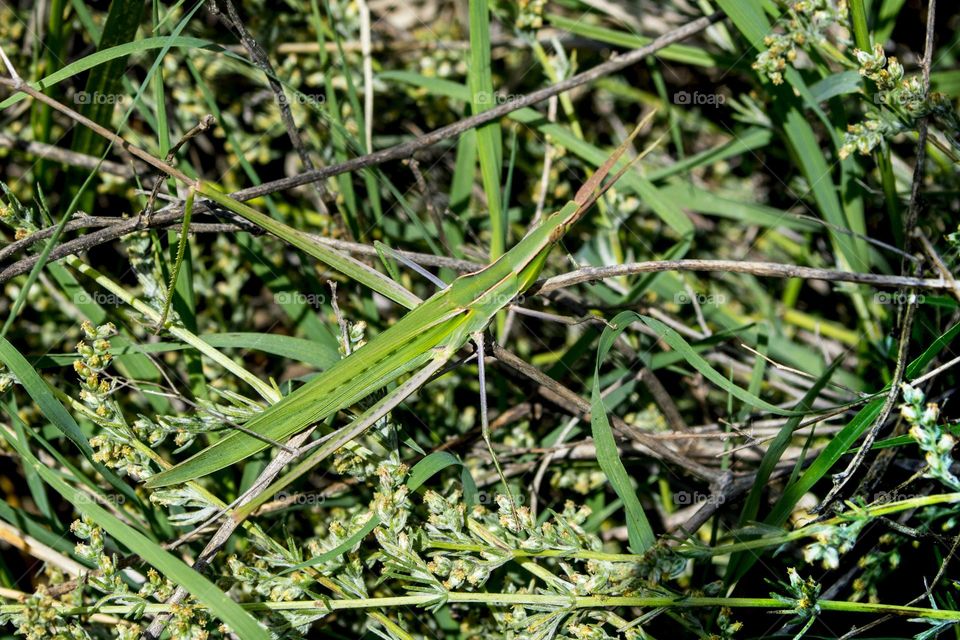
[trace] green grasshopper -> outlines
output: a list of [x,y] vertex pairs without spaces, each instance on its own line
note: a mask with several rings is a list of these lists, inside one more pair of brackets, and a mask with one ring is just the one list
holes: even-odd
[[[497,313],[509,305],[536,281],[551,250],[606,190],[634,164],[630,161],[605,186],[601,185],[649,118],[642,121],[564,207],[548,216],[503,256],[479,271],[463,275],[425,301],[413,306],[417,298],[398,285],[399,291],[387,292],[396,302],[414,307],[402,319],[359,349],[247,422],[244,430],[229,435],[177,465],[150,478],[146,486],[154,488],[186,482],[230,466],[353,405],[406,374],[417,372],[346,426],[310,444],[314,450],[257,499],[244,505],[233,517],[244,518],[265,499],[369,428],[432,377],[469,341],[475,342],[480,365],[481,423],[486,444],[491,447],[484,391],[483,332]],[[291,228],[226,195],[208,183],[197,182],[193,187],[198,193],[309,252],[336,268],[325,255],[317,255],[318,245],[304,233]],[[340,253],[330,259],[344,261]]]

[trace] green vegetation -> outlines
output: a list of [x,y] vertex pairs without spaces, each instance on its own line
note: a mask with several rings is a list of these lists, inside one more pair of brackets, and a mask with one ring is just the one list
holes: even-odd
[[543,0],[396,3],[379,0],[88,4],[53,0],[1,6],[0,181],[0,404],[0,635],[31,638],[502,638],[506,640],[809,637],[960,637],[957,581],[960,475],[953,453],[960,424],[953,408],[960,320],[960,228],[959,11],[945,2],[892,0]]

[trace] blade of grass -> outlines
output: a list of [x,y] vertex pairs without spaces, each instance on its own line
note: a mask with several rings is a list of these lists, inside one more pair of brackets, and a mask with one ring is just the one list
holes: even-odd
[[625,311],[617,315],[601,335],[594,372],[591,396],[591,425],[598,463],[606,475],[617,496],[622,500],[626,517],[630,551],[637,554],[643,554],[654,545],[656,540],[655,536],[620,457],[618,448],[607,415],[600,384],[600,365],[619,336],[631,323],[643,319],[640,315],[631,311]]
[[722,374],[715,369],[690,346],[678,333],[660,321],[646,316],[641,316],[641,320],[672,348],[689,364],[706,378],[725,391],[740,400],[757,409],[778,415],[787,416],[798,415],[795,411],[783,409],[767,402],[744,389],[732,383]]
[[[507,244],[507,226],[506,213],[501,207],[500,183],[502,167],[502,147],[500,125],[497,121],[478,127],[476,131],[478,153],[482,178],[489,214],[491,236],[490,247],[490,259],[494,260],[505,252]],[[468,84],[471,96],[472,113],[476,115],[492,107],[495,96],[492,81],[490,35],[490,13],[487,0],[469,0],[469,11],[470,48],[471,54],[468,75]]]
[[[175,37],[161,36],[135,40],[100,50],[67,65],[35,82],[29,84],[37,89],[43,90],[91,69],[118,59],[125,58],[133,54],[153,49],[183,48],[188,49],[204,49],[221,53],[243,63],[243,58],[224,49],[215,43],[204,39],[189,37]],[[26,94],[18,93],[0,102],[1,111],[27,98]]]
[[[227,333],[202,334],[198,337],[208,345],[219,349],[234,348],[246,351],[256,351],[291,359],[322,369],[327,368],[339,360],[340,356],[336,349],[313,340],[278,334],[247,332],[229,332]],[[114,347],[110,351],[114,363],[123,362],[133,356],[141,356],[145,354],[165,353],[192,348],[188,343],[166,342],[153,342],[145,344],[127,343],[119,346],[118,339],[113,338]],[[69,366],[77,358],[76,354],[47,354],[41,357],[29,359],[31,366],[40,369],[52,367]]]
[[89,518],[114,538],[169,579],[188,590],[197,600],[210,608],[211,613],[222,621],[240,638],[247,640],[269,640],[270,634],[252,616],[208,579],[194,571],[175,556],[95,503],[91,497],[71,486],[40,462],[29,449],[11,442],[24,463],[28,464],[56,491],[79,512]]
[[279,222],[247,205],[233,200],[208,183],[203,183],[198,192],[221,205],[242,208],[245,216],[256,224],[342,273],[348,273],[356,280],[381,293],[399,304],[411,308],[419,303],[419,299],[395,282],[386,278],[364,263],[314,241],[309,235]]
[[853,28],[854,40],[856,47],[867,52],[871,49],[870,38],[867,22],[867,15],[864,0],[849,0],[849,7],[850,17]]
[[[120,79],[125,71],[127,56],[112,57],[93,68],[88,76],[85,89],[88,99],[78,110],[81,114],[102,125],[109,126],[114,109],[121,102],[116,100],[95,100],[98,96],[114,97],[120,93]],[[112,0],[98,45],[98,51],[106,50],[121,44],[135,41],[144,9],[144,2],[136,0]],[[72,150],[89,155],[98,155],[106,146],[107,142],[87,127],[77,127],[71,145]]]
[[[638,48],[653,42],[651,38],[586,23],[582,18],[574,19],[556,14],[549,14],[545,17],[552,26],[586,38],[630,49]],[[656,53],[658,58],[695,66],[710,67],[721,67],[730,71],[737,61],[728,55],[717,55],[696,46],[673,44]]]
[[[65,4],[64,0],[52,0],[47,9],[49,13],[47,30],[42,41],[43,47],[43,60],[34,65],[34,79],[41,71],[53,69],[58,66],[63,55],[64,33],[64,22]],[[47,104],[36,102],[31,106],[31,123],[35,140],[46,143],[51,143],[52,123],[52,108]],[[51,170],[53,165],[44,158],[38,163],[35,172],[43,189],[50,192],[54,184],[53,180],[56,175]]]
[[[762,496],[773,471],[789,445],[800,422],[811,409],[816,398],[832,376],[841,360],[838,358],[828,367],[827,371],[816,380],[795,407],[796,415],[788,419],[767,447],[756,474],[756,480],[746,500],[740,515],[738,526],[742,528],[755,521],[759,513]],[[749,556],[744,553],[732,554],[728,567],[726,582],[727,587],[738,581],[756,560],[757,556]]]

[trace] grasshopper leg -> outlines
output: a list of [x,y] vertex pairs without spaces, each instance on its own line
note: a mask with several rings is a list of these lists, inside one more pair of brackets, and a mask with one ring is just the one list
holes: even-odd
[[477,332],[470,337],[475,344],[477,349],[480,402],[481,428],[483,437],[506,494],[510,502],[514,517],[518,527],[521,525],[513,495],[492,445],[488,416],[488,410],[486,390],[484,336],[482,332]]
[[[379,241],[375,241],[374,245],[384,265],[388,267],[387,258],[389,257],[394,259],[426,279],[436,286],[440,290],[445,289],[450,285],[420,265],[404,256],[401,252],[395,250]],[[399,279],[397,275],[392,274],[395,279]]]

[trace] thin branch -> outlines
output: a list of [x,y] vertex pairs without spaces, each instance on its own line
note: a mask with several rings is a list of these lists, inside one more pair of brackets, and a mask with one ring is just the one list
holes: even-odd
[[952,289],[952,284],[942,279],[927,279],[903,276],[894,276],[870,273],[840,271],[768,262],[758,262],[731,260],[710,260],[684,259],[642,262],[600,267],[587,267],[547,279],[531,288],[530,293],[546,293],[578,284],[619,276],[668,271],[695,271],[741,273],[763,277],[794,278],[857,283],[883,287],[902,287],[906,286],[930,289]]
[[42,159],[62,164],[88,169],[97,169],[102,172],[128,179],[147,169],[140,163],[135,163],[131,166],[116,162],[101,160],[96,157],[40,142],[20,140],[4,133],[0,133],[0,146],[27,153]]
[[417,151],[497,119],[522,108],[528,107],[626,68],[672,44],[676,43],[700,32],[725,18],[723,12],[716,12],[656,38],[649,44],[623,55],[614,55],[612,59],[589,70],[552,85],[498,105],[486,111],[432,131],[413,140],[348,160],[342,163],[298,175],[272,181],[233,193],[232,197],[241,200],[247,200],[346,173],[409,157]]
[[130,154],[187,185],[194,185],[194,181],[173,166],[158,159],[149,153],[130,143],[112,131],[81,114],[75,110],[33,88],[28,84],[5,77],[0,77],[0,85],[6,86],[17,92],[22,92],[62,113],[76,122],[87,127],[102,137],[112,142],[115,147]]
[[[539,385],[541,395],[574,415],[586,420],[590,419],[591,404],[577,394],[538,369],[499,345],[493,344],[492,355],[498,360]],[[622,436],[638,443],[655,457],[672,463],[700,478],[712,481],[717,478],[717,472],[691,460],[667,446],[662,442],[621,419],[615,415],[609,415],[613,427]]]
[[[856,283],[880,287],[912,287],[931,290],[953,290],[954,285],[946,280],[831,270],[777,263],[722,260],[683,259],[679,260],[651,261],[601,267],[588,267],[540,281],[531,288],[529,295],[549,293],[579,284],[620,276],[670,271],[683,272],[722,272],[751,274],[759,277],[794,278]],[[66,225],[65,231],[98,226],[106,227],[62,244],[51,252],[48,261],[54,261],[89,249],[146,228],[161,228],[175,225],[180,219],[180,212],[176,208],[162,210],[153,215],[151,220],[83,217]],[[418,264],[449,268],[461,273],[469,273],[482,268],[483,264],[417,252],[397,251],[400,255]],[[312,236],[315,240],[339,250],[359,255],[377,256],[376,248],[369,245],[317,236]],[[4,259],[49,236],[53,228],[39,231],[28,237],[0,249],[0,259]],[[0,284],[20,275],[28,273],[37,260],[36,255],[23,259],[0,271]],[[249,230],[251,226],[207,225],[206,229]],[[198,202],[194,213],[210,212],[212,207]]]
[[[279,109],[281,118],[289,139],[304,167],[310,172],[316,170],[303,141],[294,119],[283,87],[277,78],[277,74],[266,53],[257,41],[250,35],[231,0],[223,0],[228,15],[225,16],[217,10],[215,1],[208,3],[214,13],[229,27],[236,31],[243,45],[254,64],[263,72],[274,95]],[[321,213],[327,213],[327,208],[323,200],[323,189],[319,183],[314,183],[315,203]]]

